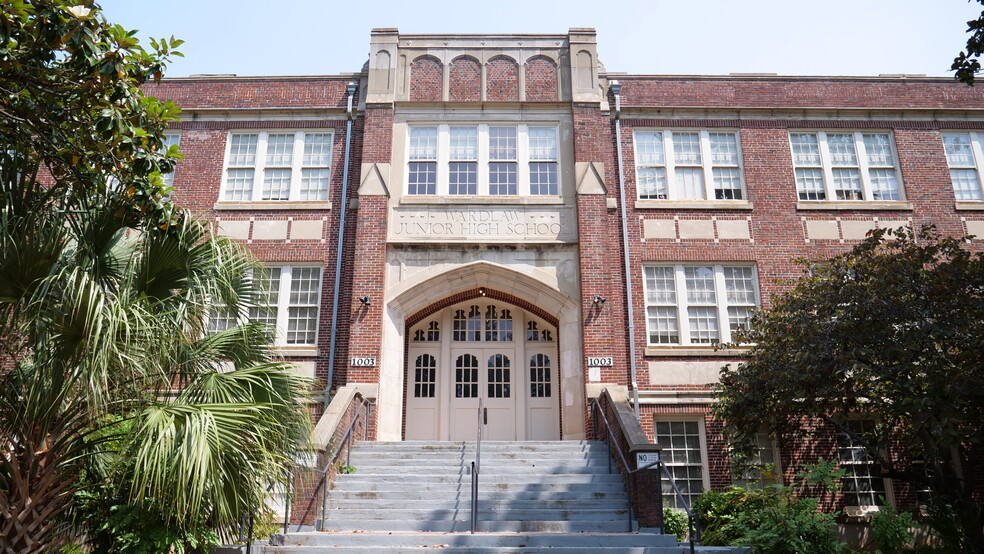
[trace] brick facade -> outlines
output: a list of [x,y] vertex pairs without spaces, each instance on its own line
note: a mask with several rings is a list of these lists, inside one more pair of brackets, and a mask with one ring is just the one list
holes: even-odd
[[[309,352],[284,351],[287,359],[312,365],[322,386],[328,375],[329,336],[337,332],[333,387],[354,383],[379,385],[378,437],[405,436],[408,382],[406,330],[423,318],[487,289],[488,297],[540,318],[557,328],[558,391],[565,390],[557,417],[565,438],[584,438],[589,422],[588,385],[631,386],[629,346],[634,345],[642,427],[653,439],[655,418],[685,417],[702,421],[705,484],[719,490],[732,482],[722,424],[708,414],[715,369],[736,358],[713,349],[649,344],[645,265],[734,264],[753,268],[762,308],[781,287],[776,281],[799,275],[794,257],[818,258],[845,251],[862,238],[864,229],[886,224],[935,225],[945,234],[963,235],[984,229],[984,202],[955,202],[941,132],[984,130],[984,91],[939,78],[723,77],[608,75],[594,63],[593,45],[580,30],[576,53],[567,35],[454,37],[374,33],[371,61],[362,72],[339,76],[284,78],[191,77],[148,86],[148,93],[176,101],[184,111],[177,130],[183,155],[174,175],[175,201],[215,223],[220,232],[242,239],[261,261],[274,264],[313,264],[323,268],[317,344]],[[230,131],[332,132],[329,202],[229,203],[222,198]],[[789,132],[878,133],[890,136],[901,199],[889,202],[804,202],[799,197]],[[665,201],[642,198],[637,175],[637,134],[650,131],[732,133],[740,156],[741,199]],[[557,195],[507,198],[481,192],[495,176],[485,175],[495,158],[476,161],[480,194],[458,199],[448,190],[451,170],[431,161],[432,152],[407,138],[414,125],[434,128],[434,160],[449,148],[446,126],[471,128],[479,139],[494,125],[515,129],[518,154],[503,154],[504,163],[514,164],[520,190],[556,167]],[[782,473],[792,478],[802,462],[837,455],[833,433],[816,421],[803,424],[818,431],[808,445],[780,445]],[[346,125],[346,85],[356,82],[346,197],[342,198]],[[437,194],[408,194],[409,179],[428,179],[428,167],[413,164],[433,163]],[[537,128],[554,129],[556,153],[544,155],[532,134]],[[331,321],[337,249],[343,252],[337,321]],[[619,185],[624,186],[629,264],[624,266]],[[631,280],[634,335],[630,337],[625,275]],[[621,82],[618,136],[611,83]],[[894,491],[897,502],[910,502],[916,493],[900,486]],[[403,228],[430,229],[431,235],[402,238]],[[612,358],[593,375],[586,358]],[[338,244],[341,213],[347,211],[344,243]],[[840,498],[826,498],[825,508],[843,509]],[[353,357],[376,360],[375,365],[353,366]],[[499,234],[478,235],[474,229],[496,229]],[[483,145],[474,156],[492,156]],[[977,238],[967,247],[982,248]]]

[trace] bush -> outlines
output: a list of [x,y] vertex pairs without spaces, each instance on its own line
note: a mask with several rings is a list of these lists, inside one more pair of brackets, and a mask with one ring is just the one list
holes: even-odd
[[673,509],[666,509],[663,513],[663,517],[664,533],[676,535],[678,541],[684,541],[687,537],[689,528],[688,523],[688,517],[684,511]]
[[919,527],[910,514],[905,512],[897,513],[888,507],[888,503],[883,500],[884,507],[874,514],[871,523],[871,530],[880,553],[885,554],[894,554],[906,552],[914,544],[914,540],[911,529]]

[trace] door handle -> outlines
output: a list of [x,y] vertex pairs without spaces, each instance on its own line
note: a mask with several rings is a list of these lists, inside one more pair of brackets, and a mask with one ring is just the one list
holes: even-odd
[[486,425],[487,425],[487,408],[483,408],[483,424]]

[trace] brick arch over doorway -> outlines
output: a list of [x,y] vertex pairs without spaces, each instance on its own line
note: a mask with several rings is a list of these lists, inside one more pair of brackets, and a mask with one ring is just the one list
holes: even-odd
[[435,303],[407,318],[406,323],[407,328],[413,327],[423,319],[448,307],[463,301],[483,298],[505,302],[514,305],[534,314],[556,328],[560,325],[558,318],[553,314],[547,312],[537,305],[508,293],[485,287],[485,295],[481,294],[480,287],[457,293]]

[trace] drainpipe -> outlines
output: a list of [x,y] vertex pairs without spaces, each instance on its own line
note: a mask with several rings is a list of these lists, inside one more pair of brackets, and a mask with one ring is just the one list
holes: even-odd
[[347,85],[347,115],[343,170],[339,228],[338,230],[336,263],[334,280],[332,310],[327,382],[324,392],[324,406],[326,410],[330,403],[336,353],[337,329],[341,275],[344,247],[344,241],[346,221],[350,164],[351,141],[353,121],[353,101],[357,86],[356,82],[350,81]]
[[622,243],[623,251],[628,324],[630,359],[630,374],[635,416],[639,419],[639,399],[637,375],[633,291],[632,286],[629,244],[627,224],[627,214],[621,133],[620,110],[621,112],[620,95],[621,84],[617,81],[611,81],[610,87],[615,99],[615,108],[616,152],[619,181]]

